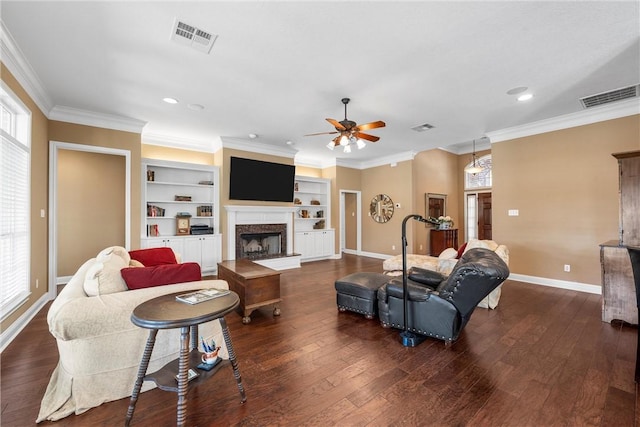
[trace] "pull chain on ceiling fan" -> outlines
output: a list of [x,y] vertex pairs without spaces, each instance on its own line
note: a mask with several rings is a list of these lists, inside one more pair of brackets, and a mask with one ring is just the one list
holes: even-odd
[[387,126],[383,121],[377,121],[359,125],[355,122],[347,119],[347,104],[351,101],[348,97],[341,100],[344,105],[345,113],[344,120],[340,121],[326,117],[326,120],[333,125],[336,131],[328,132],[324,132],[305,135],[306,136],[311,136],[333,134],[338,134],[326,147],[332,150],[337,146],[343,146],[346,153],[351,152],[351,145],[356,145],[360,150],[366,146],[365,140],[373,143],[381,139],[376,136],[367,134],[362,132],[368,130]]

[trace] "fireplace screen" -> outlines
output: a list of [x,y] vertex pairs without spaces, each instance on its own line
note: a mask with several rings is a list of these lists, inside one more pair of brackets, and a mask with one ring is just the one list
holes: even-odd
[[256,224],[252,225],[236,225],[236,259],[249,259],[253,260],[258,259],[286,256],[286,224]]

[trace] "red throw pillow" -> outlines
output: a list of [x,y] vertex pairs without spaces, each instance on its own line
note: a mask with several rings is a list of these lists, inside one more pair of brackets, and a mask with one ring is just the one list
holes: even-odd
[[201,270],[199,264],[192,262],[169,265],[160,265],[152,267],[129,267],[121,269],[121,274],[129,290],[145,288],[178,283],[197,281],[201,280]]
[[135,250],[129,252],[131,258],[140,262],[146,267],[149,267],[166,264],[176,264],[177,262],[175,255],[172,249],[168,247],[162,247],[158,248],[154,248]]
[[460,259],[464,252],[466,248],[467,244],[466,241],[458,250],[457,254],[456,259]]

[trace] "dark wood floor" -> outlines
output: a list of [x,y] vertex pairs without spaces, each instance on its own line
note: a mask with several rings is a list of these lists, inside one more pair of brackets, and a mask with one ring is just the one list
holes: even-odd
[[[252,323],[244,326],[236,313],[227,317],[248,398],[242,405],[230,368],[219,372],[214,378],[190,391],[186,422],[191,426],[238,425],[250,426],[293,425],[385,426],[390,425],[503,426],[633,426],[636,389],[634,379],[636,328],[620,324],[601,323],[601,296],[506,281],[498,310],[477,309],[458,342],[446,349],[442,341],[428,340],[416,348],[404,348],[398,341],[398,331],[381,328],[377,322],[352,313],[337,313],[333,280],[354,271],[381,271],[381,260],[346,256],[341,260],[319,261],[282,274],[282,315],[275,319],[267,308],[254,313]],[[50,375],[58,360],[55,342],[46,329],[46,307],[2,354],[1,379],[1,426],[33,426]],[[132,425],[145,426],[170,426],[175,424],[176,395],[156,390],[141,394]],[[75,426],[122,426],[129,400],[121,399],[53,423],[45,422],[40,425]]]

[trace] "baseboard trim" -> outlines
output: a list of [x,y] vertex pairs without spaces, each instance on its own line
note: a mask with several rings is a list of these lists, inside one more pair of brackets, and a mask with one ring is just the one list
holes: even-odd
[[544,286],[545,286],[582,292],[601,295],[602,293],[602,287],[600,286],[569,281],[532,276],[520,274],[509,274],[509,280],[524,282]]
[[15,338],[29,323],[35,316],[50,300],[48,293],[45,293],[22,315],[0,334],[0,353],[4,351],[5,349]]
[[393,256],[394,255],[382,254],[362,251],[358,253],[355,253],[356,255],[368,257],[381,259],[385,260]]

